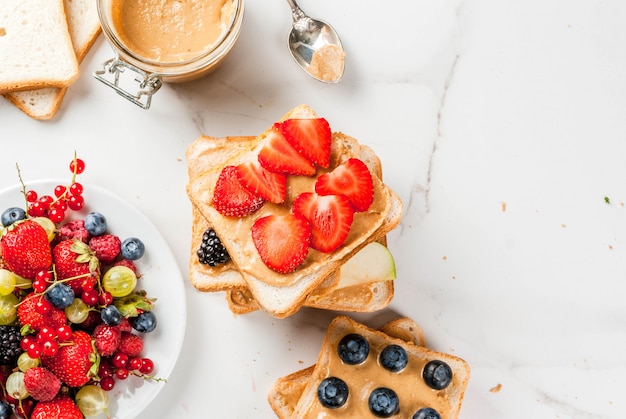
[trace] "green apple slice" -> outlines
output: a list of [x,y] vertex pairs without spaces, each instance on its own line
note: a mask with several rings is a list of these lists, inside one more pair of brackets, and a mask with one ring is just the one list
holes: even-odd
[[395,262],[393,256],[387,247],[377,242],[372,242],[365,246],[345,263],[340,270],[340,279],[337,288],[341,288],[353,285],[377,281],[392,280],[396,278],[396,271]]

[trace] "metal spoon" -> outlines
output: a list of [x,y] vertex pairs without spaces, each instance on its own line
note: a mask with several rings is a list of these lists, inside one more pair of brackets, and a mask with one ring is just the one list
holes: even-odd
[[343,75],[345,54],[339,37],[334,29],[326,22],[308,17],[293,0],[287,0],[292,10],[293,23],[289,38],[289,48],[296,62],[310,75],[316,79],[328,83],[337,83]]

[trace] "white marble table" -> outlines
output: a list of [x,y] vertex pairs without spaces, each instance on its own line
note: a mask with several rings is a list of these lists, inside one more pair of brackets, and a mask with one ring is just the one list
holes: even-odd
[[[83,180],[111,189],[140,210],[164,233],[186,278],[190,235],[190,205],[186,196],[185,147],[200,135],[256,135],[296,104],[308,103],[334,127],[373,147],[383,160],[385,181],[404,199],[405,213],[400,227],[388,236],[398,267],[397,295],[387,311],[355,317],[376,326],[397,315],[408,315],[422,325],[430,347],[465,358],[473,370],[460,418],[626,418],[626,361],[626,140],[626,3],[619,1],[458,1],[302,1],[300,5],[310,14],[331,21],[340,33],[347,51],[346,73],[340,85],[325,85],[311,79],[297,68],[285,46],[292,15],[284,0],[249,1],[240,41],[225,64],[209,77],[187,84],[163,86],[147,112],[127,102],[89,75],[112,53],[102,37],[82,65],[82,76],[69,91],[59,114],[50,122],[32,121],[6,101],[0,101],[1,188],[16,183],[15,162],[29,178],[58,177],[74,150],[89,163]],[[306,310],[283,321],[259,313],[235,317],[228,312],[222,294],[202,294],[186,282],[188,324],[180,361],[164,390],[140,418],[272,418],[265,396],[275,378],[315,362],[324,330],[334,313]]]

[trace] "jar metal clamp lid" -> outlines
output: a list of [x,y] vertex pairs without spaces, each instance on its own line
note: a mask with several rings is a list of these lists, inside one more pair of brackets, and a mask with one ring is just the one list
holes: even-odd
[[[98,80],[112,88],[119,94],[128,100],[144,109],[149,109],[151,103],[152,95],[157,92],[162,85],[162,82],[159,76],[153,73],[148,73],[120,59],[118,54],[116,53],[115,57],[104,62],[101,69],[94,72],[94,77]],[[138,90],[134,93],[130,91],[130,87],[127,87],[120,78],[126,70],[131,71],[137,76],[134,80],[138,83]]]
[[[92,74],[96,79],[113,89],[123,97],[144,109],[149,109],[152,97],[160,88],[164,82],[184,82],[200,77],[212,71],[223,61],[235,44],[241,30],[244,11],[244,0],[191,0],[168,9],[167,2],[152,0],[95,0],[103,32],[116,56],[106,61]],[[145,19],[147,14],[162,19]],[[179,30],[188,27],[200,29],[194,30]]]

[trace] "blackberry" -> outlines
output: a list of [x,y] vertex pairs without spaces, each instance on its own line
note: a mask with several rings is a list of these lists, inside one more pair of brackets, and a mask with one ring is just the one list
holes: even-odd
[[19,355],[23,352],[20,346],[20,344],[22,337],[20,331],[20,327],[16,326],[0,326],[0,365],[14,365]]
[[208,229],[204,232],[199,249],[197,251],[197,255],[200,263],[209,265],[214,267],[227,262],[230,260],[230,255],[213,229]]

